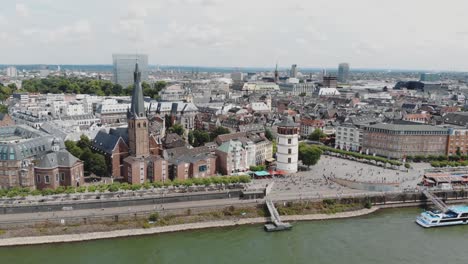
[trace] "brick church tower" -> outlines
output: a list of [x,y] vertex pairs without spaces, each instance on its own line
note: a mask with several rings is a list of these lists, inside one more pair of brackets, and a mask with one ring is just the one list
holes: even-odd
[[148,120],[146,116],[144,104],[143,93],[141,82],[141,73],[138,67],[138,63],[136,63],[134,75],[134,87],[132,95],[131,106],[127,113],[128,125],[129,151],[130,156],[137,157],[146,157],[150,155],[149,147],[149,143]]

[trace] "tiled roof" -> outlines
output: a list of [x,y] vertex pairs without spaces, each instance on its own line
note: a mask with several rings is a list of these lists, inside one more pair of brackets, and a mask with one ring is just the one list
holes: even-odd
[[52,152],[48,153],[38,158],[38,163],[35,167],[42,168],[46,168],[67,167],[71,167],[75,165],[79,160],[79,159],[75,157],[67,151],[63,150],[64,151]]

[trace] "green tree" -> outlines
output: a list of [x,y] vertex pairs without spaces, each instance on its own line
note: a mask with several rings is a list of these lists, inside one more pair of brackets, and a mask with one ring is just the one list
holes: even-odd
[[309,140],[320,141],[320,139],[325,138],[326,136],[325,132],[324,134],[323,132],[320,128],[316,128],[309,136],[308,138]]
[[313,146],[302,144],[299,149],[299,159],[303,161],[302,162],[303,164],[308,166],[309,167],[316,164],[320,159],[322,152],[320,148],[316,146]]
[[184,129],[182,125],[178,124],[175,124],[169,128],[168,131],[171,133],[175,133],[179,135],[180,136],[182,136],[183,135],[185,130]]
[[193,141],[192,146],[196,147],[201,146],[203,146],[205,143],[210,142],[210,137],[209,133],[206,132],[201,130],[194,130],[192,134],[193,134]]
[[8,106],[1,104],[0,107],[0,113],[8,114]]
[[82,153],[83,155],[83,151],[80,147],[79,148],[75,142],[68,140],[64,142],[67,150],[74,156],[81,159]]
[[211,139],[213,140],[219,135],[225,134],[229,134],[230,132],[231,131],[227,128],[220,126],[219,126],[213,131],[212,131],[210,135],[211,135]]
[[81,148],[82,149],[89,148],[89,147],[91,144],[91,142],[89,138],[85,135],[81,135],[80,138],[81,139],[77,142],[77,146]]
[[194,140],[193,131],[189,131],[188,136],[188,143],[193,146],[194,144]]
[[273,141],[273,135],[270,129],[266,129],[265,132],[265,136],[268,140]]

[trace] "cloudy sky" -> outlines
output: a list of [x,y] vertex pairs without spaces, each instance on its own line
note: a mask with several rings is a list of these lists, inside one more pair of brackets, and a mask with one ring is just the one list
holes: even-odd
[[247,66],[271,67],[277,60],[282,67],[295,63],[303,67],[334,67],[341,62],[349,62],[353,68],[385,68],[468,71],[468,0],[395,0],[389,1],[365,0],[175,0],[2,0],[0,12],[0,64],[110,64],[112,52],[147,53],[151,64],[175,65],[222,66],[242,67]]

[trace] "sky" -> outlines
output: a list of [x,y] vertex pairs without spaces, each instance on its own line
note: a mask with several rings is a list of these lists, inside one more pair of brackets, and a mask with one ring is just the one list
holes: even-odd
[[411,69],[468,71],[468,20],[466,16],[468,0],[393,0],[389,1],[367,0],[109,0],[0,0],[0,64],[112,64],[112,53],[148,53],[150,64],[171,65],[245,67],[272,67],[277,63],[284,68],[296,63],[300,67],[335,67],[342,62],[349,62],[352,68]]

